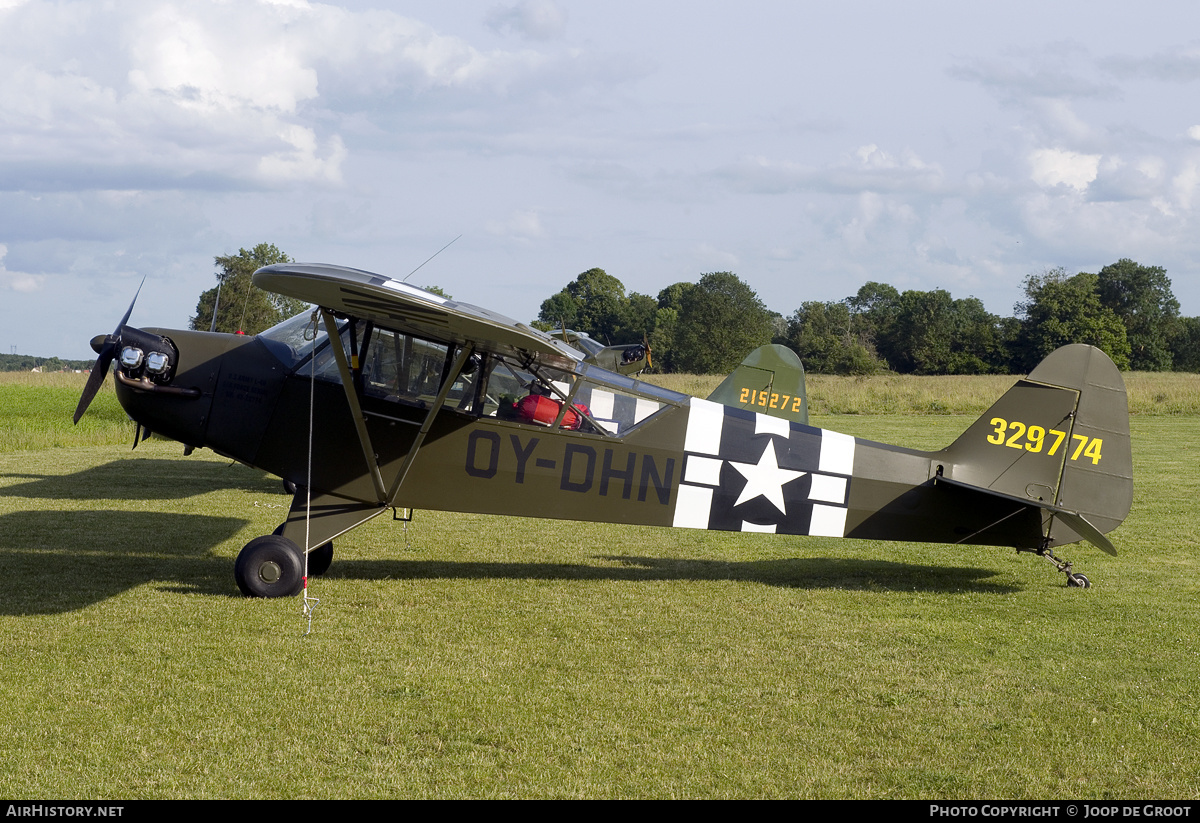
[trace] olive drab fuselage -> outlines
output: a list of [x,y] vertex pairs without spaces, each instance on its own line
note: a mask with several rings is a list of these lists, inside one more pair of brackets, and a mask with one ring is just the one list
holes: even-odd
[[169,371],[151,376],[118,364],[117,398],[144,429],[273,473],[313,495],[298,494],[279,535],[308,552],[386,509],[425,509],[782,534],[1008,546],[1036,551],[1083,538],[1111,550],[1103,534],[1120,525],[1132,500],[1132,473],[1124,386],[1110,360],[1093,347],[1071,346],[1054,353],[944,450],[928,452],[891,446],[815,428],[788,414],[803,390],[803,371],[778,353],[758,352],[710,400],[688,397],[586,362],[576,350],[514,321],[374,275],[347,269],[289,264],[261,270],[254,278],[260,286],[316,303],[320,308],[256,337],[158,329],[113,334],[110,350],[140,335],[176,358]]

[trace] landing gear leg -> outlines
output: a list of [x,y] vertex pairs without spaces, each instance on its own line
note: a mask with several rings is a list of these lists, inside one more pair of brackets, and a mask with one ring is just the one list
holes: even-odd
[[1090,588],[1091,584],[1089,579],[1081,573],[1074,572],[1072,562],[1056,556],[1048,545],[1044,544],[1035,552],[1040,556],[1044,557],[1055,566],[1058,571],[1063,572],[1066,576],[1068,587]]
[[[333,559],[334,549],[332,540],[327,542],[311,550],[308,554],[307,565],[309,577],[315,577],[324,575],[330,567]],[[282,535],[287,524],[284,522],[273,531],[273,535]]]

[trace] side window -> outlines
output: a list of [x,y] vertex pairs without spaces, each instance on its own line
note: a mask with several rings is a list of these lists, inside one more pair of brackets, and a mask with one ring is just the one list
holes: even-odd
[[596,424],[619,436],[623,435],[663,408],[666,404],[651,399],[622,392],[614,388],[584,381],[575,394],[574,402],[587,408],[591,417]]
[[[445,345],[386,330],[376,329],[372,335],[366,352],[361,361],[363,390],[366,394],[397,402],[406,402],[418,405],[427,405],[433,402],[441,387],[445,370],[451,365],[450,358],[458,356],[458,348],[452,351]],[[446,399],[446,407],[469,413],[474,406],[476,385],[479,375],[480,357],[472,356],[454,378]]]
[[361,362],[364,392],[370,395],[396,400],[402,399],[417,400],[424,398],[432,400],[439,390],[447,355],[447,347],[390,331],[376,329],[372,336],[367,350]]
[[521,368],[504,359],[494,358],[489,365],[483,414],[534,425],[551,426],[611,436],[622,436],[668,404],[612,387],[594,383],[577,375],[546,367],[533,366]]

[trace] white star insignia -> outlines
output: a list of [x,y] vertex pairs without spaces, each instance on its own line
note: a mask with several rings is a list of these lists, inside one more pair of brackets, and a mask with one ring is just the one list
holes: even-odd
[[736,506],[761,495],[769,501],[782,513],[786,514],[785,503],[781,487],[791,481],[804,476],[807,472],[797,471],[779,468],[773,439],[770,439],[757,465],[729,461],[729,464],[745,478],[747,482],[734,506]]

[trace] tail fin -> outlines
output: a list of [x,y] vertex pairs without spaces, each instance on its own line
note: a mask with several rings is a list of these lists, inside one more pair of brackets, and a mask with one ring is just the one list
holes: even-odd
[[724,405],[745,409],[807,425],[808,421],[808,405],[803,367],[799,358],[793,351],[783,345],[769,344],[754,350],[742,362],[712,393],[707,399]]
[[1118,527],[1129,512],[1132,501],[1132,463],[1126,391],[1119,370],[1101,350],[1087,345],[1069,345],[1056,350],[1014,386],[949,447],[939,454],[944,481],[1035,504],[1044,511],[1043,523],[1049,547],[1085,539],[1113,554],[1115,550],[1103,535]]

